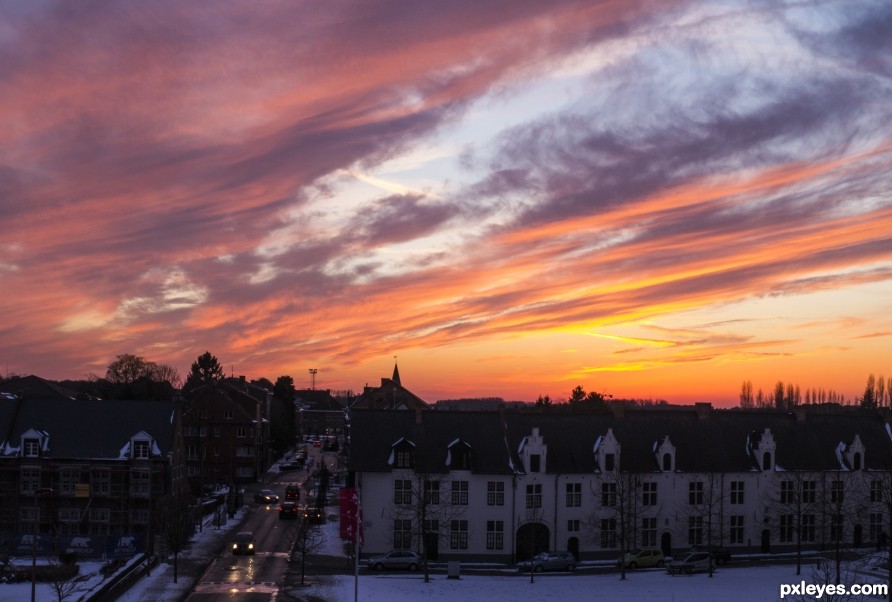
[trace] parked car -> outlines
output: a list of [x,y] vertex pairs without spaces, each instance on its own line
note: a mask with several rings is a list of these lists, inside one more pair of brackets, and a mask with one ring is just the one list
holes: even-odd
[[714,561],[715,565],[725,565],[730,561],[731,557],[731,551],[726,548],[718,548],[712,548],[710,552]]
[[269,504],[278,503],[280,497],[272,491],[268,489],[262,489],[256,493],[254,498],[255,502]]
[[381,556],[369,558],[367,562],[367,566],[372,569],[378,571],[386,569],[406,569],[412,571],[418,570],[422,560],[416,552],[404,550],[393,551]]
[[531,569],[533,572],[552,571],[566,571],[571,572],[575,570],[576,566],[576,558],[572,553],[563,551],[557,552],[543,552],[536,555],[531,559],[518,563],[518,570],[529,572]]
[[715,567],[711,555],[707,552],[694,552],[688,554],[680,560],[673,560],[667,564],[667,572],[672,575],[679,574],[691,574],[697,572],[709,572],[713,571]]
[[236,533],[232,546],[232,551],[233,555],[240,555],[245,554],[250,555],[254,555],[255,549],[255,540],[252,532],[246,531]]
[[281,463],[279,466],[279,471],[282,472],[298,470],[304,468],[304,460],[299,460],[295,459],[290,462],[286,463]]
[[629,569],[634,570],[638,568],[646,568],[657,567],[661,568],[665,566],[665,560],[664,555],[661,549],[641,549],[627,553],[616,562],[620,567],[624,566]]
[[294,502],[286,501],[281,504],[278,509],[279,515],[279,519],[297,519],[300,515],[300,507]]

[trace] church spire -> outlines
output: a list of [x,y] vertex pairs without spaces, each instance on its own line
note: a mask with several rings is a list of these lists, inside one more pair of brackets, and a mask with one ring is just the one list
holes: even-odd
[[392,379],[390,379],[398,385],[401,386],[400,377],[397,363],[396,358],[396,356],[394,356],[395,363],[393,373]]

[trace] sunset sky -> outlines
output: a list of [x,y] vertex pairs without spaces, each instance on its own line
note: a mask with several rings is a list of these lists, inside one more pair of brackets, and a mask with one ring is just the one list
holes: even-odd
[[744,379],[768,392],[778,380],[860,396],[869,374],[892,376],[892,2],[881,1],[499,1],[67,2],[2,0],[0,8],[0,356],[4,372],[60,379],[102,375],[117,354],[130,353],[177,368],[183,376],[203,351],[214,353],[228,372],[254,379],[291,375],[299,388],[310,387],[309,368],[316,368],[316,388],[360,390],[390,376],[396,355],[404,385],[425,400],[488,396],[527,401],[546,394],[564,400],[575,385],[620,397],[735,405]]

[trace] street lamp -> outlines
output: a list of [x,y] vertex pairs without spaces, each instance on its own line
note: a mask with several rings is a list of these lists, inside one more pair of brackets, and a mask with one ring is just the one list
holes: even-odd
[[32,542],[32,571],[31,594],[31,602],[35,602],[36,596],[36,591],[37,571],[36,567],[37,547],[38,523],[39,512],[38,497],[53,494],[53,489],[49,488],[40,488],[33,491],[34,499],[34,508]]

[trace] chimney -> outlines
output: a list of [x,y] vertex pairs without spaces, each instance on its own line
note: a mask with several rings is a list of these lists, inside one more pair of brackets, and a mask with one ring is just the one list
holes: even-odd
[[709,419],[712,411],[712,407],[711,403],[707,402],[695,402],[695,410],[697,414],[699,420],[704,420]]

